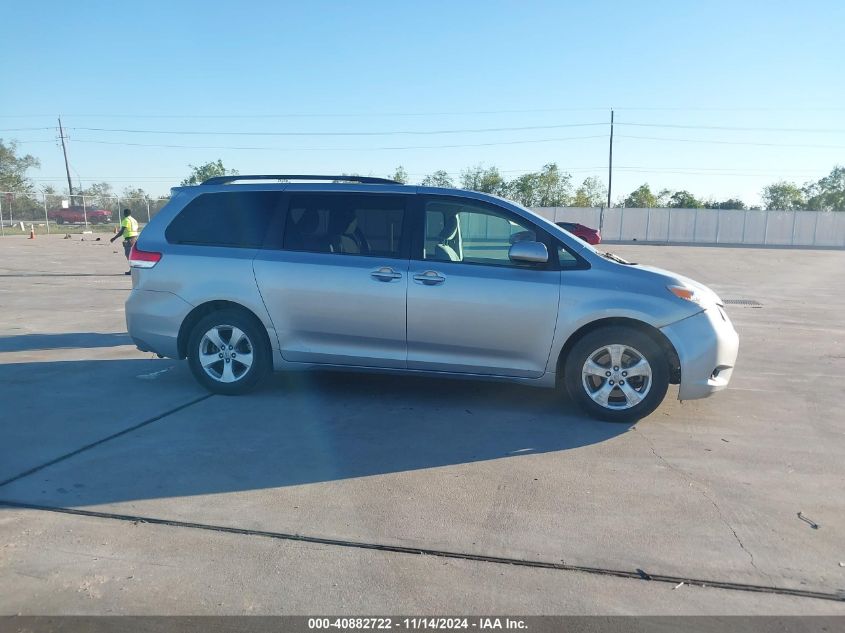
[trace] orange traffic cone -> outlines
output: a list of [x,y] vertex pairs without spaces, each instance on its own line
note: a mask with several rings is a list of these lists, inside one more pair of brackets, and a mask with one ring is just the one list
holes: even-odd
[[30,235],[28,239],[35,239],[34,225],[31,225]]

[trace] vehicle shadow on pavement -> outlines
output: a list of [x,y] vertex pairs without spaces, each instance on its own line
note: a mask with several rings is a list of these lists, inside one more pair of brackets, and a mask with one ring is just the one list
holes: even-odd
[[[608,440],[630,429],[628,425],[597,422],[581,415],[555,391],[509,384],[390,375],[305,372],[275,375],[253,394],[239,397],[212,396],[54,464],[0,488],[0,499],[55,505],[93,505],[132,500],[203,495],[303,485],[448,466],[568,450]],[[131,393],[138,387],[145,407],[156,401],[156,393],[183,394],[182,402],[196,401],[197,391],[185,364],[172,361],[111,360],[61,363],[63,371],[84,372],[89,378],[103,372]],[[62,433],[65,454],[91,443],[91,438],[74,440],[99,419],[103,438],[132,424],[104,426],[101,419],[120,419],[120,409],[90,407],[85,418],[66,423],[59,407],[53,423],[36,425],[10,435],[15,442],[36,444],[50,440],[40,435]],[[20,387],[15,398],[36,397],[43,387],[38,379]],[[14,366],[18,375],[49,365],[57,363],[21,363]],[[139,381],[140,362],[151,377],[157,366],[164,369],[155,380]],[[21,423],[9,415],[2,425]],[[58,394],[46,396],[59,404],[63,398]],[[17,449],[7,444],[3,452]]]
[[0,352],[13,352],[58,349],[111,347],[115,346],[132,344],[131,338],[125,333],[76,332],[74,333],[37,334],[27,334],[7,336],[0,336]]

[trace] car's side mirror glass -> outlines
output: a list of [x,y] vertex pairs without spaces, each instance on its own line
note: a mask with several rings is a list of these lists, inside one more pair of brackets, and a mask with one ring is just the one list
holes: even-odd
[[509,259],[514,262],[537,263],[547,263],[549,258],[546,245],[540,242],[532,241],[521,241],[512,245],[509,250]]
[[523,241],[536,241],[536,232],[529,230],[523,230],[518,232],[511,234],[509,238],[509,243],[514,244]]

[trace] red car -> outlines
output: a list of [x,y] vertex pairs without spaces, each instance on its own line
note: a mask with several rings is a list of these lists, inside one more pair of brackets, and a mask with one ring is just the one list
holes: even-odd
[[568,232],[592,245],[598,245],[601,241],[601,235],[599,229],[594,229],[579,223],[563,222],[556,222],[556,224]]
[[111,212],[103,209],[89,209],[85,210],[80,206],[72,206],[67,208],[54,209],[48,212],[48,218],[55,221],[58,224],[64,224],[85,223],[86,216],[88,223],[94,224],[111,222]]

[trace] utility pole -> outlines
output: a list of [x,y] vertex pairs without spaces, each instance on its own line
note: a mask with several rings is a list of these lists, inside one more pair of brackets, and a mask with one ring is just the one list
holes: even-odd
[[609,148],[608,182],[607,208],[611,208],[612,179],[612,170],[613,148],[614,115],[613,109],[611,109],[610,129]]
[[69,199],[72,206],[73,200],[73,193],[71,176],[69,171],[69,167],[65,142],[65,138],[60,116],[58,119],[61,143],[63,152],[66,171],[68,185],[69,191]]

